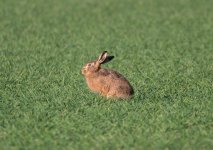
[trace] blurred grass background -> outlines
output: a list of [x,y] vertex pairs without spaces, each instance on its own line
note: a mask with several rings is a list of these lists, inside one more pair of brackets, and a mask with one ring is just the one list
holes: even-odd
[[[213,82],[213,9],[212,11],[213,1],[209,0],[181,0],[177,1],[171,0],[125,0],[119,1],[109,0],[105,1],[91,0],[64,0],[60,1],[54,0],[38,1],[28,0],[17,1],[13,0],[0,0],[0,149],[4,150],[15,149],[139,149],[213,149]],[[116,57],[112,62],[104,66],[118,71],[128,78],[136,90],[135,97],[129,101],[109,101],[89,91],[83,77],[80,73],[81,67],[87,62],[96,58],[104,49]]]

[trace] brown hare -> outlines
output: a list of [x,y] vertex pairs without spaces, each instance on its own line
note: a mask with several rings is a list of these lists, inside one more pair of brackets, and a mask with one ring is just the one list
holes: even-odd
[[103,51],[105,52],[102,52],[97,60],[87,63],[82,69],[82,74],[85,76],[88,87],[94,92],[100,93],[102,96],[106,96],[108,98],[119,98],[123,99],[130,98],[134,93],[134,92],[133,88],[125,77],[119,73],[115,71],[114,70],[101,68],[101,65],[110,61],[115,57],[113,56],[108,56],[108,55],[107,51]]

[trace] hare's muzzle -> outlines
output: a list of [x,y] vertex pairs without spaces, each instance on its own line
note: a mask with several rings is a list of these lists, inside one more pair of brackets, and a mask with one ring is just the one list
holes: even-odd
[[81,72],[84,76],[86,72],[86,68],[84,66],[81,71]]

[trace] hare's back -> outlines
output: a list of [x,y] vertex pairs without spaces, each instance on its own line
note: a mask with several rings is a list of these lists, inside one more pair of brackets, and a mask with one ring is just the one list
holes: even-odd
[[99,73],[101,74],[99,75],[107,80],[108,80],[108,82],[110,81],[117,82],[115,81],[120,82],[128,82],[126,78],[121,74],[116,71],[109,69],[101,69]]

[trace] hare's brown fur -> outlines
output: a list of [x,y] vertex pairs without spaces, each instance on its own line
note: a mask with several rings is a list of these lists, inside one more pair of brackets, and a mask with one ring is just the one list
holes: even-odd
[[105,53],[105,57],[101,59],[107,60],[106,59],[108,55],[107,52],[103,52],[100,56],[98,60],[96,61],[91,62],[85,65],[82,70],[82,74],[85,76],[87,83],[88,87],[93,91],[101,94],[101,95],[113,98],[128,98],[134,94],[133,88],[132,87],[126,78],[119,73],[113,70],[109,69],[105,69],[100,67],[101,63],[100,62],[100,58],[103,53]]

